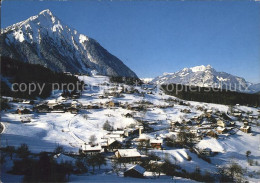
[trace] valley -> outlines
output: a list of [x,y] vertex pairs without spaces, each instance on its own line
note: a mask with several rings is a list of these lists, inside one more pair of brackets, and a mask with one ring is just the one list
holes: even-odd
[[[177,167],[176,171],[194,172],[199,168],[202,174],[208,173],[216,175],[220,167],[224,167],[235,162],[247,170],[243,177],[250,180],[255,180],[259,178],[258,165],[254,164],[259,160],[259,117],[260,113],[259,108],[249,107],[237,105],[231,106],[182,100],[165,94],[154,85],[126,85],[122,83],[111,83],[109,77],[96,75],[97,76],[78,76],[79,80],[84,81],[85,89],[77,98],[62,97],[62,91],[56,91],[52,96],[45,100],[35,100],[33,105],[23,100],[19,102],[13,98],[6,97],[11,108],[1,112],[4,129],[1,135],[1,147],[13,146],[17,149],[21,144],[26,143],[32,153],[53,152],[57,146],[63,146],[65,155],[75,157],[81,153],[90,156],[94,153],[102,153],[106,157],[107,164],[102,166],[101,170],[94,172],[89,169],[94,175],[88,174],[80,178],[74,174],[69,181],[84,180],[85,176],[90,177],[101,174],[117,180],[116,170],[112,165],[116,157],[115,152],[121,149],[127,149],[138,150],[141,159],[132,160],[128,159],[123,163],[125,167],[119,170],[119,176],[128,168],[137,163],[147,167],[145,162],[155,156],[160,163],[168,160]],[[169,176],[162,172],[161,176],[151,173],[152,169],[146,171],[145,175],[148,179],[156,177],[157,182],[171,180]],[[2,173],[7,181],[11,175],[7,173],[8,167],[3,166]],[[250,158],[251,166],[246,155],[247,150],[251,152]],[[40,111],[44,105],[48,107],[49,111]],[[120,146],[110,147],[115,141]],[[28,114],[22,113],[25,109],[29,110]],[[179,178],[182,183],[186,178]],[[245,131],[247,125],[251,130]],[[23,123],[22,119],[29,119]],[[95,137],[94,142],[90,139]],[[181,176],[183,174],[175,174]]]

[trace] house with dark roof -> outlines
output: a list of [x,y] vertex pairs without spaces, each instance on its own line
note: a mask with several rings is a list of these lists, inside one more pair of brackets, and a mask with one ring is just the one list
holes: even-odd
[[139,165],[135,165],[131,167],[124,172],[124,176],[127,177],[142,178],[145,176],[143,175],[146,170],[141,166]]
[[122,161],[127,162],[133,162],[140,161],[141,159],[141,154],[135,149],[118,149],[115,153],[116,158]]

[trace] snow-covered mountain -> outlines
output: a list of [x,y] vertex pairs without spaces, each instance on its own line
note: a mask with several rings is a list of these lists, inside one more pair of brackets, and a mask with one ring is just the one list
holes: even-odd
[[93,71],[102,75],[113,76],[138,77],[132,70],[131,70],[120,60],[105,49],[95,40],[77,32],[75,29],[69,27],[51,13],[48,9],[41,12],[37,15],[31,17],[24,21],[17,23],[2,30],[3,46],[2,45],[1,55],[10,57],[15,59],[34,64],[41,64],[55,71],[65,71],[75,73],[93,73]]
[[185,68],[180,71],[173,73],[165,73],[161,76],[159,76],[151,81],[155,84],[165,84],[174,83],[178,84],[191,85],[203,87],[213,87],[220,88],[220,87],[238,91],[245,92],[255,92],[260,91],[260,89],[259,84],[255,84],[255,85],[251,83],[246,81],[244,78],[240,77],[234,76],[225,72],[219,72],[217,71],[209,65],[208,66],[200,65],[202,66],[198,66],[189,68]]

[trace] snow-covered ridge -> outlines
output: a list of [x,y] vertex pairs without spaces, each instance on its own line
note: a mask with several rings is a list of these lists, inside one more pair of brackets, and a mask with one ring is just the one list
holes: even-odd
[[202,65],[201,66],[197,66],[190,68],[193,72],[207,71],[205,70],[210,69],[211,69],[213,68],[209,65],[206,66]]
[[3,51],[3,56],[7,56],[19,60],[35,64],[40,64],[48,67],[53,70],[57,71],[77,73],[86,73],[91,74],[90,70],[96,70],[98,74],[110,76],[114,76],[137,77],[135,73],[131,70],[120,60],[111,54],[96,41],[82,34],[65,24],[59,19],[48,9],[42,11],[37,15],[31,17],[25,20],[10,26],[2,30],[4,41]]
[[201,65],[202,66],[197,66],[189,68],[185,68],[179,71],[172,73],[165,73],[161,76],[156,77],[152,82],[155,84],[167,84],[172,83],[188,85],[193,85],[203,87],[214,87],[218,88],[220,87],[238,91],[245,92],[249,92],[253,93],[259,91],[260,91],[259,83],[255,85],[245,80],[244,78],[232,75],[225,72],[219,72],[215,70],[212,66],[208,65],[207,66]]

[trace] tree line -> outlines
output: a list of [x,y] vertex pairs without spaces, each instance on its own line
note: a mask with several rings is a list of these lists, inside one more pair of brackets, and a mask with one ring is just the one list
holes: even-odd
[[227,105],[234,105],[236,104],[254,106],[260,106],[260,95],[256,94],[251,94],[232,91],[224,89],[211,88],[207,87],[190,86],[178,84],[170,84],[166,85],[162,85],[161,88],[166,94],[175,96],[182,99],[192,101],[196,101],[210,103],[215,103]]
[[[29,92],[28,86],[25,92],[17,91],[19,92],[13,92],[10,87],[6,83],[1,80],[1,96],[9,96],[19,98],[34,99],[37,97],[44,98],[49,97],[52,91],[52,84],[55,83],[60,86],[63,84],[73,83],[76,87],[76,83],[79,82],[78,78],[74,76],[68,75],[61,73],[55,72],[51,70],[40,65],[27,63],[6,57],[1,57],[1,73],[3,77],[9,78],[9,83],[24,83],[29,86],[30,83],[41,84],[45,83],[44,89],[41,94],[38,88],[29,95]],[[83,84],[81,81],[81,85]]]

